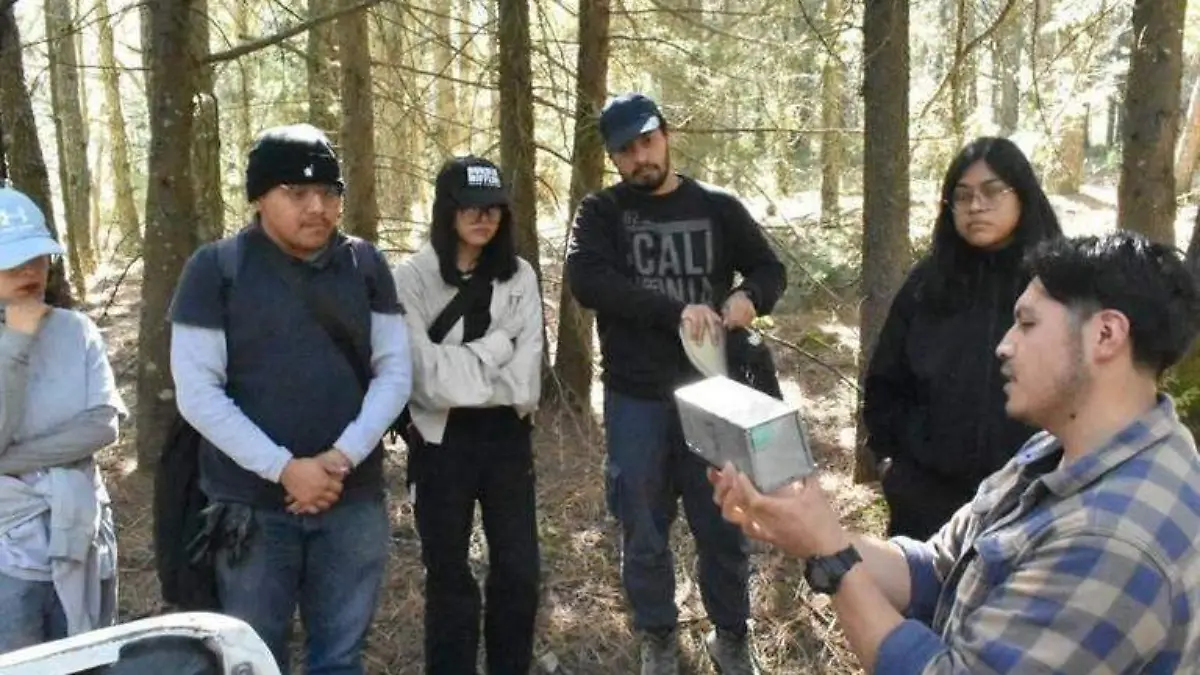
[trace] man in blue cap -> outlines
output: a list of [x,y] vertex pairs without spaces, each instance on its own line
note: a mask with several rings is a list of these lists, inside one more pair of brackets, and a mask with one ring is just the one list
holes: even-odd
[[610,158],[623,181],[585,197],[576,214],[566,263],[568,283],[581,305],[596,311],[602,355],[608,464],[608,503],[623,528],[622,577],[636,629],[641,637],[642,674],[677,674],[677,608],[674,601],[674,567],[667,533],[681,497],[698,547],[701,595],[715,629],[705,637],[709,652],[722,674],[756,673],[748,642],[748,562],[743,536],[720,517],[705,477],[706,464],[686,448],[673,398],[674,389],[701,377],[685,355],[680,339],[681,327],[693,341],[716,340],[725,328],[746,328],[757,315],[769,313],[787,285],[785,270],[754,219],[734,195],[672,171],[667,122],[654,100],[633,92],[609,100],[598,122]]

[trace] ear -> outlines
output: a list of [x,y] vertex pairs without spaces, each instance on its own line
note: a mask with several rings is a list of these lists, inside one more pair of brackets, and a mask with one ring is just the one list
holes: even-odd
[[1098,361],[1105,362],[1114,359],[1130,350],[1130,324],[1127,316],[1120,311],[1109,309],[1105,309],[1096,313],[1091,319],[1092,328],[1089,332],[1093,346],[1093,354]]

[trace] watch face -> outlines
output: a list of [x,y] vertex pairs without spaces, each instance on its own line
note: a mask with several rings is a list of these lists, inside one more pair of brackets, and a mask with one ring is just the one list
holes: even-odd
[[829,588],[831,584],[831,578],[823,561],[814,561],[808,565],[807,569],[809,585],[815,590],[819,592],[829,592]]
[[833,581],[829,577],[829,573],[824,565],[817,563],[817,565],[809,565],[809,585],[818,591],[827,592],[829,585],[829,581]]
[[850,546],[834,555],[812,558],[807,561],[805,572],[805,577],[812,589],[820,593],[829,594],[835,593],[840,585],[842,579],[853,566],[863,560],[854,547]]

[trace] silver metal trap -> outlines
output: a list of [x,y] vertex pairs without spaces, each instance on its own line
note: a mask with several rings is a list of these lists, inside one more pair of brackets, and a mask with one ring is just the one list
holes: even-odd
[[729,462],[748,476],[760,491],[770,492],[814,471],[815,465],[807,433],[798,408],[723,376],[714,376],[676,390],[675,397],[685,439],[690,449],[718,468]]

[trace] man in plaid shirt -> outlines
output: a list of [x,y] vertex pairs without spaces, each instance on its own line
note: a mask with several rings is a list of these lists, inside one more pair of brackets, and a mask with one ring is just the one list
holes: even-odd
[[1166,397],[1156,393],[1159,377],[1187,351],[1200,323],[1200,291],[1175,250],[1127,233],[1044,244],[1028,261],[1033,280],[1015,305],[1015,322],[996,350],[1006,376],[1007,414],[1046,430],[1030,439],[1009,464],[983,482],[973,502],[965,506],[927,543],[901,538],[886,542],[845,532],[815,480],[799,482],[764,496],[731,466],[710,475],[725,516],[747,532],[807,561],[805,576],[814,589],[830,594],[840,623],[860,661],[875,673],[1174,673],[1200,669],[1200,465],[1196,445]]

